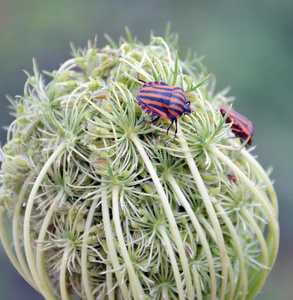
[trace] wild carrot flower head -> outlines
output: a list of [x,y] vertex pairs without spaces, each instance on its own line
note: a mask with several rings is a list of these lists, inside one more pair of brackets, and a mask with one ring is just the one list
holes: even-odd
[[[200,58],[189,53],[185,59],[179,58],[176,50],[177,37],[168,31],[165,38],[155,37],[146,45],[136,42],[127,30],[127,39],[121,39],[118,46],[108,37],[108,45],[101,48],[91,43],[84,49],[72,49],[73,57],[64,63],[58,70],[48,73],[49,79],[44,80],[34,62],[34,74],[28,76],[23,95],[11,101],[16,117],[8,129],[7,142],[1,150],[2,169],[1,174],[1,232],[2,242],[11,261],[22,276],[47,299],[252,299],[261,289],[277,255],[278,243],[277,199],[269,177],[249,151],[238,140],[218,109],[223,105],[230,106],[232,99],[226,96],[226,91],[215,93],[213,80],[209,78]],[[153,125],[142,120],[151,121],[151,116],[144,112],[138,104],[136,96],[141,84],[137,76],[146,82],[161,81],[185,90],[186,101],[190,101],[191,114],[178,117],[178,132],[174,140],[174,126],[166,133],[171,121],[162,117]],[[11,237],[3,224],[6,219],[10,219]]]

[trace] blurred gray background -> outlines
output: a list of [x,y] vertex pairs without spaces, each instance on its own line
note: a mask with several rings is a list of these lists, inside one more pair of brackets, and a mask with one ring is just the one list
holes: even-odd
[[[275,266],[257,299],[292,299],[293,241],[293,201],[292,197],[293,161],[292,157],[293,141],[292,127],[293,111],[293,75],[293,0],[247,0],[243,1],[229,0],[184,1],[174,0],[151,0],[147,1],[123,0],[117,1],[79,0],[0,0],[0,125],[1,145],[5,144],[6,133],[2,126],[8,125],[13,119],[8,113],[8,102],[4,95],[22,95],[26,76],[22,70],[32,73],[32,57],[36,58],[40,70],[52,71],[70,57],[70,42],[82,47],[97,34],[99,48],[106,44],[104,33],[108,33],[116,42],[121,35],[125,36],[124,25],[128,26],[134,36],[145,44],[149,42],[150,31],[154,30],[156,36],[163,36],[167,22],[171,22],[173,31],[179,34],[179,54],[183,59],[189,47],[200,56],[205,55],[204,63],[217,79],[217,91],[231,85],[230,96],[236,96],[235,108],[246,116],[254,123],[255,129],[254,144],[258,146],[254,152],[265,169],[274,166],[273,178],[279,200],[281,233],[280,250]],[[16,272],[0,244],[0,299],[9,300],[43,299],[34,292]]]

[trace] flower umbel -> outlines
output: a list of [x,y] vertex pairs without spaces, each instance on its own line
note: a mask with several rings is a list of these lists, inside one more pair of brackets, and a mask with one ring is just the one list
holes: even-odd
[[[167,29],[166,38],[155,37],[147,46],[136,42],[127,30],[128,40],[121,39],[118,47],[110,38],[106,47],[97,48],[96,41],[84,49],[72,49],[73,57],[51,73],[45,72],[51,79],[46,85],[34,62],[34,74],[28,76],[23,96],[11,101],[17,116],[8,129],[7,142],[1,150],[0,229],[2,242],[11,261],[20,274],[47,299],[253,299],[262,287],[274,263],[278,250],[279,236],[277,199],[269,177],[252,155],[233,135],[231,129],[219,111],[219,106],[231,104],[224,91],[214,94],[212,79],[207,80],[207,74],[199,58],[194,55],[181,60],[176,51],[176,38]],[[136,95],[140,85],[137,75],[145,82],[160,81],[182,88],[191,104],[192,114],[178,118],[178,133],[174,139],[174,125],[166,135],[170,120],[161,118],[153,125],[141,120],[152,120],[137,104]],[[6,219],[10,221],[12,232],[10,237],[4,225]]]

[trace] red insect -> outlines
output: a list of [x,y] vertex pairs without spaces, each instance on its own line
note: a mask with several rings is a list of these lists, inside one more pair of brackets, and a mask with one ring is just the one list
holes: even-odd
[[236,182],[237,182],[237,178],[235,174],[234,173],[230,173],[226,175],[228,176],[228,177],[231,181]]
[[[226,120],[226,123],[233,123],[231,128],[236,137],[240,138],[241,142],[245,141],[248,137],[249,138],[247,144],[250,145],[252,144],[252,137],[254,132],[254,128],[253,123],[244,116],[235,111],[235,110],[231,109]],[[225,116],[229,109],[228,107],[223,106],[219,108],[222,115],[223,116]]]
[[190,101],[186,101],[185,93],[182,88],[172,86],[160,81],[146,82],[138,78],[139,81],[144,82],[144,86],[141,86],[137,94],[137,101],[139,105],[145,112],[154,117],[150,122],[143,120],[142,122],[153,124],[161,117],[171,120],[171,124],[167,130],[167,134],[174,122],[175,124],[175,134],[174,138],[176,137],[177,129],[177,119],[183,115],[189,115],[191,112]]

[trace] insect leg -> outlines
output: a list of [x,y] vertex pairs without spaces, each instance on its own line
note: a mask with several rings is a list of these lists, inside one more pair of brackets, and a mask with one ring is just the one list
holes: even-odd
[[138,81],[140,81],[144,83],[146,83],[146,81],[141,80],[139,77],[139,73],[137,73],[137,77]]
[[[171,127],[172,126],[174,122],[174,120],[173,119],[170,125],[167,130],[167,134],[168,136],[168,132]],[[176,131],[177,131],[177,126],[176,127]],[[177,125],[177,122],[176,122],[177,120],[175,121],[176,123]],[[176,133],[175,131],[175,136],[176,134]]]
[[149,122],[151,124],[155,124],[160,117],[161,116],[158,116],[156,117]]
[[233,127],[232,126],[232,131],[235,132],[239,133],[243,133],[243,130]]
[[173,140],[176,138],[177,132],[177,119],[173,120],[172,120],[171,124],[168,128],[167,130],[167,134],[168,136],[168,132],[170,128],[173,124],[175,121],[175,134]]
[[176,138],[177,130],[177,118],[175,121],[175,134],[173,140]]
[[151,124],[153,124],[161,117],[157,116],[159,117],[156,117],[150,121],[145,120],[145,119],[141,121],[138,125],[140,125],[144,122]]

